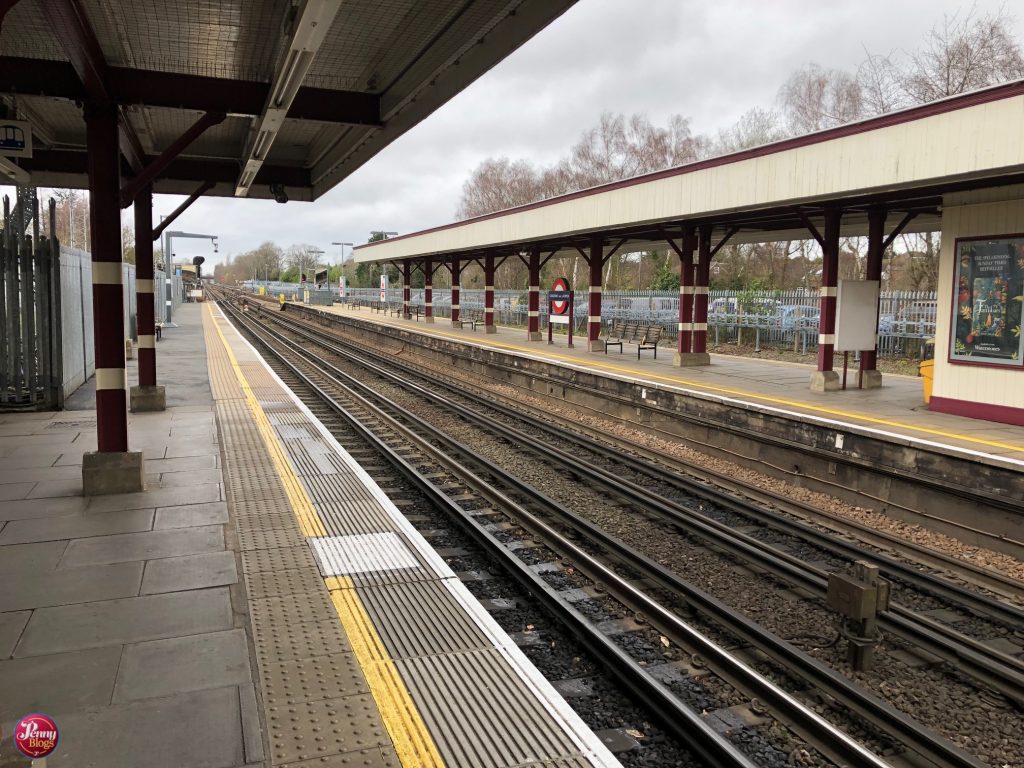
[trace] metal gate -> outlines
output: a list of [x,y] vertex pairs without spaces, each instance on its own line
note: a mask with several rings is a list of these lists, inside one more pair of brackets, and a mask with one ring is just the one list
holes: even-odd
[[59,248],[54,232],[55,204],[50,202],[48,235],[42,236],[38,199],[34,188],[18,187],[16,205],[12,211],[9,197],[5,195],[3,229],[0,235],[0,410],[61,408],[63,404],[63,374],[59,333],[60,310]]

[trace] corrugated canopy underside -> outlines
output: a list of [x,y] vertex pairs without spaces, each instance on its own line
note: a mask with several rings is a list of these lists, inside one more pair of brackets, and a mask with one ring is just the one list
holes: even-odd
[[[575,2],[569,0],[343,0],[248,195],[268,198],[270,184],[281,183],[290,199],[311,200],[324,193],[518,47]],[[303,3],[290,0],[54,0],[82,14],[94,34],[109,73],[107,89],[123,109],[147,156],[156,156],[207,110],[227,112],[226,121],[206,131],[156,183],[157,192],[190,192],[202,181],[217,182],[210,194],[232,195],[272,82],[290,42],[293,20],[302,13]],[[88,96],[64,44],[51,28],[43,0],[19,0],[5,16],[0,34],[0,87],[10,115],[32,122],[36,154],[19,162],[37,185],[85,187],[85,126],[80,104]]]

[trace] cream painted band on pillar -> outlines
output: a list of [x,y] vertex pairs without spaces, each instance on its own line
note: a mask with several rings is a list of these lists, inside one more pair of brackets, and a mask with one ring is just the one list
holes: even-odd
[[491,291],[493,292],[495,290],[493,285],[489,285],[491,286],[485,286],[485,291]]
[[485,307],[484,310],[485,314],[493,314],[494,310],[493,308],[489,307]]
[[599,316],[588,316],[588,323],[600,323],[601,321],[601,317]]
[[427,302],[423,305],[426,307],[428,307],[432,308],[433,307],[433,303],[431,302]]
[[539,292],[540,288],[539,286],[529,286],[529,291],[534,292]]
[[589,291],[591,293],[601,293],[602,291],[602,287],[600,286],[590,286]]
[[820,297],[837,297],[837,293],[838,289],[834,286],[822,286],[820,289]]
[[693,293],[699,295],[707,295],[709,292],[709,286],[693,286]]
[[[694,328],[694,324],[690,323],[678,323],[678,331],[682,332],[687,331],[692,331]],[[705,326],[706,329],[706,323]]]
[[95,285],[121,285],[123,280],[122,266],[121,262],[92,262],[92,283]]
[[534,311],[528,311],[528,316],[531,317],[539,317],[539,311],[532,310]]
[[155,349],[155,335],[138,334],[138,349]]
[[708,325],[707,323],[694,323],[689,327],[694,331],[707,331]]
[[819,334],[818,339],[818,343],[821,345],[834,345],[836,338],[835,334]]
[[681,285],[679,289],[680,295],[685,295],[694,293],[694,286],[686,285]]
[[452,310],[458,310],[460,309],[460,305],[458,304],[452,304],[451,307]]
[[154,280],[150,279],[136,279],[136,292],[141,294],[146,293],[150,294],[154,293]]
[[126,383],[126,373],[125,368],[97,368],[95,372],[96,390],[124,390],[127,388]]

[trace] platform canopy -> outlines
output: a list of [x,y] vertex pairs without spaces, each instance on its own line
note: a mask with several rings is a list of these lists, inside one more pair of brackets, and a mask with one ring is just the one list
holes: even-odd
[[30,122],[35,147],[31,158],[3,161],[7,180],[36,186],[87,187],[86,127],[82,114],[83,102],[113,102],[121,107],[121,140],[127,178],[184,137],[192,139],[157,178],[155,192],[191,194],[200,182],[212,185],[206,194],[313,200],[323,194],[517,48],[573,4],[573,0],[81,0],[0,0],[0,89],[8,117]]
[[664,248],[667,241],[678,241],[685,226],[709,226],[735,243],[820,238],[826,209],[840,209],[842,236],[867,235],[869,209],[885,209],[888,228],[898,232],[940,230],[941,210],[945,194],[1011,185],[1024,182],[1024,82],[1014,82],[838,127],[579,191],[546,200],[357,247],[356,262],[398,261],[429,256],[435,260],[476,258],[489,252],[508,255],[539,247],[544,253],[577,253],[593,247],[593,235],[599,235],[605,252]]

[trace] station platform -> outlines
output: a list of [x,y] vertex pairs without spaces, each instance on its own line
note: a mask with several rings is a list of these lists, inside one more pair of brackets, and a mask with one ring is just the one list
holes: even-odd
[[823,393],[810,392],[808,384],[813,367],[796,363],[712,354],[710,366],[679,368],[672,364],[672,348],[660,347],[657,360],[646,350],[638,361],[630,344],[604,354],[587,352],[585,336],[574,338],[574,348],[568,348],[566,336],[556,336],[554,344],[527,341],[525,329],[498,326],[495,333],[487,334],[481,325],[476,330],[453,328],[448,318],[438,317],[433,324],[379,313],[366,309],[337,304],[332,307],[308,307],[328,313],[482,347],[618,379],[664,389],[737,408],[859,433],[902,445],[915,445],[994,466],[1024,470],[1024,428],[929,411],[924,403],[921,378],[885,373],[881,389],[856,389],[857,371],[850,369],[848,390]]
[[[380,489],[239,335],[213,304],[183,306],[175,329],[158,346],[158,370],[172,404],[189,382],[188,404],[170,405],[164,413],[130,415],[130,448],[146,455],[147,491],[138,494],[81,497],[81,453],[95,448],[95,412],[86,410],[0,416],[0,569],[6,588],[0,594],[0,720],[5,736],[22,715],[41,711],[56,719],[61,738],[49,766],[451,766],[618,765],[617,760],[549,684]],[[26,765],[6,737],[0,740],[0,767]]]

